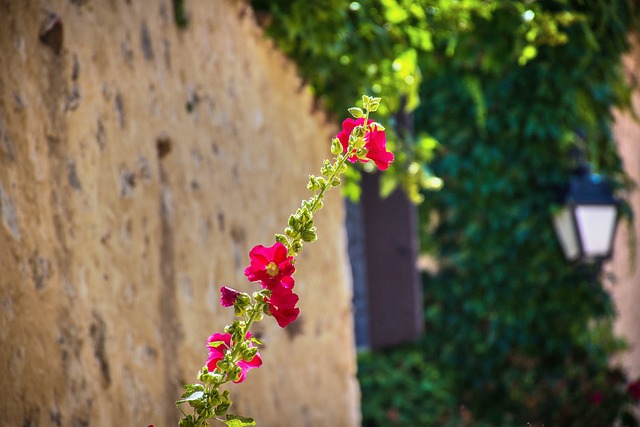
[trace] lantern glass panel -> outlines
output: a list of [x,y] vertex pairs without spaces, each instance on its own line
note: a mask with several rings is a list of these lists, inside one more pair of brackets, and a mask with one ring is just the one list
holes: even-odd
[[616,223],[616,207],[611,205],[580,205],[575,207],[575,214],[576,224],[579,231],[583,253],[586,257],[590,258],[599,257],[607,255],[610,251]]
[[570,207],[565,206],[558,212],[554,215],[553,219],[555,230],[566,258],[571,261],[576,260],[580,253],[579,243],[573,218],[572,211]]

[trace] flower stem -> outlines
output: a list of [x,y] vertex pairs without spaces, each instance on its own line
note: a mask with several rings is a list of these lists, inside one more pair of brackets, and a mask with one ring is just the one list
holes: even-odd
[[[333,179],[337,177],[339,173],[340,169],[346,160],[346,155],[341,154],[337,159],[334,165],[332,174],[328,178],[327,185],[322,188],[318,194],[314,196],[314,201],[310,208],[311,214],[315,214],[318,210],[319,202],[323,199],[325,194],[327,190],[334,186],[332,184]],[[351,149],[353,148],[349,147]]]
[[249,318],[245,325],[244,332],[243,330],[245,337],[247,332],[248,333],[250,328],[252,324],[258,317],[262,310],[261,306],[259,311],[258,308],[259,305],[263,306],[265,304],[257,302],[255,303],[253,312]]

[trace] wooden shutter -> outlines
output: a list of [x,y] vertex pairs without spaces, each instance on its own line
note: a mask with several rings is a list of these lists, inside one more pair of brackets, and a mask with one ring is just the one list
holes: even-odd
[[409,201],[401,190],[397,190],[387,198],[383,199],[379,197],[379,175],[363,173],[361,205],[365,264],[367,289],[366,289],[369,344],[372,348],[381,348],[417,339],[424,332],[422,291],[417,268],[418,240],[416,207]]

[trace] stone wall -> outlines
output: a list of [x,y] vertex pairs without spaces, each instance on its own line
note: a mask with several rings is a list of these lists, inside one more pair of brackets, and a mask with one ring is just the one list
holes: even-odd
[[[618,316],[615,326],[616,333],[626,339],[630,347],[619,359],[634,379],[640,377],[640,191],[637,186],[630,194],[629,201],[634,213],[634,220],[632,224],[622,222],[618,228],[614,248],[614,256],[608,268],[616,278],[610,288],[617,310]],[[626,171],[636,184],[640,186],[640,124],[631,114],[616,112],[615,116],[616,122],[614,131],[618,144],[619,151]],[[640,82],[640,46],[636,41],[635,48],[625,58],[624,62],[627,76],[633,81]],[[640,90],[636,89],[631,100],[636,113],[640,113]]]
[[[264,39],[245,3],[229,0],[186,2],[191,23],[185,31],[175,26],[170,0],[153,2],[76,0],[0,1],[0,322],[0,409],[2,426],[175,426],[180,415],[174,405],[183,383],[192,382],[207,358],[206,338],[232,320],[231,312],[217,305],[220,284],[252,292],[243,274],[252,245],[270,244],[304,196],[308,173],[317,173],[335,130],[315,108],[312,97],[296,76],[296,69]],[[350,288],[341,198],[333,192],[317,218],[320,240],[307,246],[297,262],[296,285],[300,298],[301,317],[284,331],[271,320],[255,329],[265,343],[262,353],[265,364],[231,392],[236,397],[233,412],[255,417],[261,426],[356,426],[359,420]]]

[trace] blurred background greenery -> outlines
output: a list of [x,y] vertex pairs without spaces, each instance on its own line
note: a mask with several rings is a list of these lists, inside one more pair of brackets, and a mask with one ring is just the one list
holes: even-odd
[[[601,426],[638,425],[628,411],[632,401],[626,392],[627,374],[610,366],[609,359],[625,345],[612,334],[613,304],[599,277],[597,265],[571,266],[563,258],[548,218],[575,165],[569,152],[578,146],[596,171],[606,174],[620,193],[633,185],[623,171],[612,135],[612,108],[629,108],[631,88],[622,75],[622,55],[629,50],[629,35],[640,28],[640,7],[635,0],[484,1],[480,0],[251,0],[258,19],[280,48],[297,63],[303,80],[310,85],[322,107],[339,117],[364,93],[384,97],[380,121],[389,129],[389,143],[398,158],[389,174],[382,176],[381,191],[386,194],[400,186],[419,207],[421,250],[437,259],[438,270],[423,274],[425,336],[413,343],[385,350],[362,352],[359,361],[364,426]],[[346,187],[347,196],[357,200],[359,189],[355,174]]]

